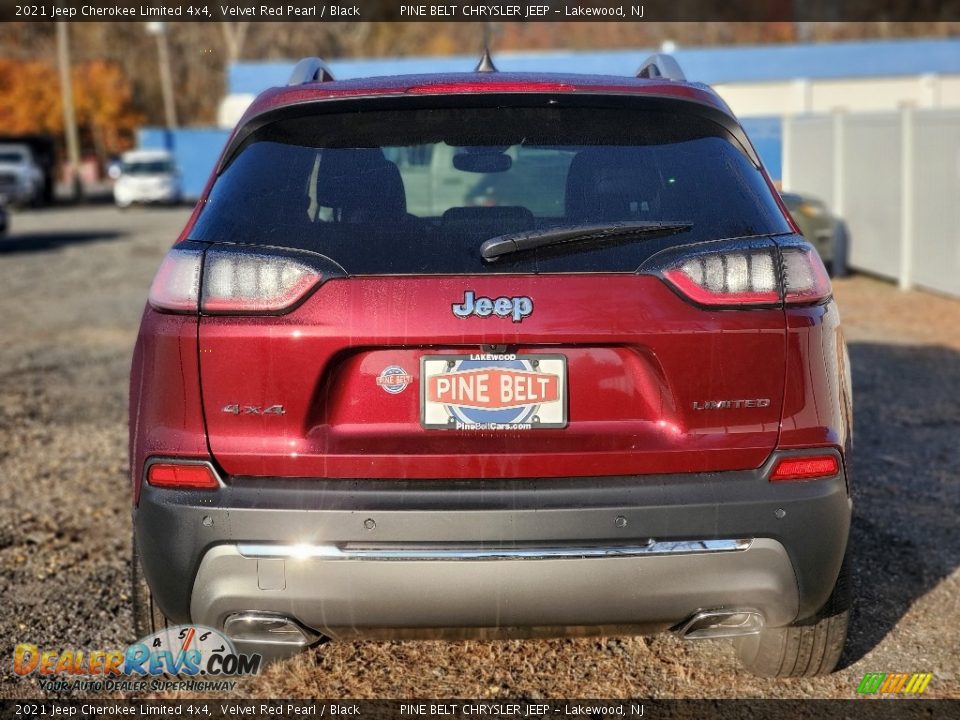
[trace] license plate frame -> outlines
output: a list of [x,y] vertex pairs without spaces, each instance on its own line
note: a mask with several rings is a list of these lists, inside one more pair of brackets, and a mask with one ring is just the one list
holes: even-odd
[[[568,424],[568,369],[566,356],[558,353],[513,354],[467,353],[422,355],[420,359],[420,384],[419,413],[421,426],[428,430],[492,431],[521,431],[565,428]],[[445,384],[432,379],[445,377],[451,382]],[[511,401],[510,393],[518,393]],[[461,402],[444,402],[451,399]]]

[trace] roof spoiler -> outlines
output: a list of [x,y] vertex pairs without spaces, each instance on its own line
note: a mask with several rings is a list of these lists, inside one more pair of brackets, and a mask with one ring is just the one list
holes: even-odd
[[295,65],[287,84],[289,86],[300,85],[306,83],[334,81],[334,77],[328,65],[319,57],[308,57],[302,59]]
[[686,82],[686,77],[677,61],[670,55],[661,53],[657,53],[647,58],[641,65],[637,71],[636,77],[646,79],[661,79],[682,82]]

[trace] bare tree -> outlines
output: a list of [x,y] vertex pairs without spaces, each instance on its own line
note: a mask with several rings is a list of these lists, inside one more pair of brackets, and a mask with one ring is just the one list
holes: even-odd
[[235,62],[240,59],[243,51],[244,42],[246,38],[249,22],[244,21],[242,22],[223,22],[219,23],[223,36],[226,49],[226,53],[227,61],[231,63]]

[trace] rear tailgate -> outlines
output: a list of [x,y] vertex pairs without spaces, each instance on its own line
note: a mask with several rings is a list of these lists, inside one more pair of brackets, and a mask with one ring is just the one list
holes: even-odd
[[[785,324],[781,308],[712,312],[685,302],[658,277],[630,274],[349,277],[328,281],[291,314],[263,317],[202,316],[199,339],[203,402],[212,453],[226,472],[235,475],[347,478],[467,478],[592,476],[723,470],[760,466],[777,442],[785,370]],[[468,291],[473,299],[528,298],[533,309],[516,323],[513,313],[463,316]],[[454,383],[424,378],[429,372],[473,374]],[[524,430],[481,423],[489,419],[519,419]],[[453,419],[447,429],[436,421],[445,414]]]
[[[777,442],[785,369],[785,320],[776,286],[772,237],[792,230],[734,119],[716,108],[681,98],[567,93],[545,88],[528,92],[305,102],[253,120],[228,154],[189,239],[207,245],[199,337],[203,400],[212,453],[228,474],[341,478],[467,478],[593,476],[752,468],[761,465]],[[738,302],[755,302],[747,286],[760,276],[765,306],[710,311],[682,298],[650,269],[676,250],[686,279]],[[484,242],[567,228],[615,228],[669,225],[677,232],[589,233],[576,242],[483,257]],[[250,316],[248,298],[301,272],[289,260],[317,269],[324,282],[301,303],[270,305],[281,314]],[[235,258],[207,277],[212,255]],[[733,253],[683,262],[704,248]],[[208,293],[229,301],[210,306]]]

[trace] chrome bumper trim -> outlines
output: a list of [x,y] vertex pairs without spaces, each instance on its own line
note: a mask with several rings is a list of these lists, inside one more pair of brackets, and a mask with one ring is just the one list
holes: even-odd
[[458,545],[408,544],[377,545],[361,543],[328,544],[237,544],[237,550],[242,556],[250,558],[266,558],[391,561],[518,560],[607,558],[728,552],[748,550],[752,539],[714,539],[710,540],[661,541],[650,540],[645,544],[603,545],[579,545],[490,547],[474,543]]

